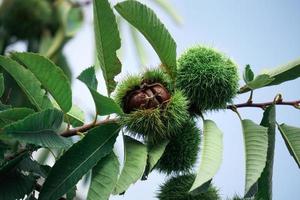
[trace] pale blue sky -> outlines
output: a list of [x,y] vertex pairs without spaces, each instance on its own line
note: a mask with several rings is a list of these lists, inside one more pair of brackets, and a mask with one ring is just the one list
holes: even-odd
[[[205,44],[219,49],[231,57],[239,66],[241,72],[246,64],[251,64],[254,71],[258,73],[263,69],[277,66],[283,64],[300,56],[300,11],[300,1],[296,0],[200,0],[170,0],[180,13],[184,20],[184,24],[179,28],[168,17],[158,10],[158,14],[169,30],[177,43],[179,56],[188,47],[198,44]],[[214,180],[215,185],[220,188],[220,192],[224,198],[236,194],[243,194],[244,182],[244,151],[241,128],[237,116],[230,111],[211,113],[206,117],[215,120],[224,133],[224,158],[222,166]],[[300,196],[300,171],[287,150],[281,136],[277,133],[274,173],[274,200],[298,200]],[[69,44],[65,50],[69,57],[76,76],[85,68],[93,64],[93,39],[91,14],[92,10],[88,7],[86,24],[74,40]],[[113,197],[114,200],[120,199],[127,200],[137,199],[150,200],[154,199],[158,185],[163,183],[165,176],[154,172],[146,182],[139,182],[128,190],[124,197]],[[255,93],[253,100],[259,102],[272,100],[277,93],[282,93],[285,100],[294,100],[300,98],[300,79],[279,86],[262,89]],[[122,58],[123,68],[123,75],[137,72],[140,68],[135,61],[135,53],[127,34],[122,39],[122,45],[126,46],[124,50],[127,54]],[[278,122],[300,127],[300,111],[287,107],[277,107]],[[74,101],[81,106],[93,110],[92,102],[89,94],[80,82],[75,81],[73,86],[76,90],[74,94]],[[259,123],[262,116],[262,111],[258,109],[245,109],[240,110],[242,118],[250,118]],[[150,61],[147,66],[155,66],[160,63],[154,52],[150,49],[149,54]],[[244,102],[248,96],[244,95],[235,99],[235,102]],[[104,91],[104,85],[101,81],[99,90]],[[152,4],[150,0],[144,2]],[[151,47],[146,44],[147,49]],[[155,10],[157,7],[152,6]]]

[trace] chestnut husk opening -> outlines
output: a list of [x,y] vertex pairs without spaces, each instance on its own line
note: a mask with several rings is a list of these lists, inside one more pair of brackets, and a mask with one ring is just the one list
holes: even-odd
[[124,102],[124,106],[123,108],[125,113],[129,113],[135,110],[147,109],[151,109],[156,108],[168,102],[171,97],[171,96],[168,90],[162,84],[158,83],[154,83],[150,84],[146,83],[142,83],[142,85],[138,88],[129,92],[128,93],[125,97]]

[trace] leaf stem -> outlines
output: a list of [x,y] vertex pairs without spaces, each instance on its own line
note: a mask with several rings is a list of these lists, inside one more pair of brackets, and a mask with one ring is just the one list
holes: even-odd
[[253,100],[253,90],[251,90],[249,98],[247,102],[247,103],[252,104],[253,102],[252,98]]

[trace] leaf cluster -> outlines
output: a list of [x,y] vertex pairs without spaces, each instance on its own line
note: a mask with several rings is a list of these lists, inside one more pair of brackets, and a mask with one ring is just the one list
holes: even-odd
[[[42,1],[31,0],[27,2],[18,0],[5,0],[1,6],[0,21],[0,36],[0,97],[0,199],[9,200],[27,197],[32,199],[51,200],[62,198],[73,199],[76,195],[76,185],[83,176],[87,176],[91,170],[91,178],[87,199],[109,199],[110,195],[124,194],[130,186],[141,179],[146,180],[154,168],[173,175],[161,188],[157,197],[162,200],[220,199],[218,190],[210,183],[221,166],[223,150],[223,134],[214,121],[205,118],[203,111],[209,110],[230,109],[237,113],[242,125],[245,150],[245,190],[243,198],[272,199],[272,175],[273,169],[275,132],[277,127],[296,163],[300,166],[300,128],[276,122],[276,105],[291,105],[298,109],[300,101],[284,102],[281,95],[277,95],[272,103],[261,104],[258,108],[265,108],[260,126],[249,119],[243,119],[237,110],[241,107],[255,107],[252,100],[254,90],[264,87],[279,84],[299,77],[299,60],[256,76],[249,65],[245,69],[244,77],[245,85],[238,90],[237,66],[225,55],[213,49],[201,46],[192,47],[180,57],[176,58],[176,43],[164,25],[152,10],[145,5],[133,0],[128,0],[111,7],[108,0],[93,0],[93,7],[96,55],[106,84],[107,95],[98,93],[97,71],[94,66],[87,68],[77,78],[86,85],[92,96],[96,110],[93,122],[86,123],[84,117],[85,112],[73,104],[71,82],[62,69],[69,69],[61,49],[72,38],[82,23],[82,8],[76,8],[71,1]],[[116,15],[115,10],[148,40],[161,60],[161,69],[148,70],[139,75],[129,76],[117,86],[115,78],[121,71],[121,62],[116,53],[121,45]],[[170,100],[155,108],[135,110],[129,113],[124,113],[124,97],[145,83],[150,84],[158,83],[163,85],[170,94]],[[32,21],[34,29],[54,21],[51,17],[59,14],[59,26],[49,35],[39,32],[37,38],[35,32],[18,35],[21,31],[8,31],[16,22],[21,23],[18,18],[7,19],[9,10],[21,9],[18,13],[25,12],[39,21]],[[6,48],[14,42],[12,37],[28,40],[28,50],[40,53],[7,53]],[[55,161],[54,166],[47,166],[36,161],[32,156],[33,152],[42,149],[54,153]],[[238,93],[251,92],[248,102],[239,107],[239,104],[227,106]],[[118,136],[124,141],[124,162],[120,163],[118,156],[113,149]],[[200,163],[196,175],[193,166],[199,153],[200,130],[196,125],[195,120],[203,122]],[[18,7],[9,7],[11,2],[19,2]],[[26,24],[22,24],[15,29],[24,28]],[[37,7],[30,7],[30,3],[36,3]],[[35,37],[36,41],[32,41],[30,37]],[[114,93],[114,99],[109,97]],[[47,3],[50,7],[44,8]]]

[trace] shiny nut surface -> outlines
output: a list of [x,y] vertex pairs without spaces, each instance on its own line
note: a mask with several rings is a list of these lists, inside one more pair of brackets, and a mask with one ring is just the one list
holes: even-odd
[[150,84],[145,83],[141,85],[139,89],[134,90],[128,93],[125,98],[124,107],[124,112],[126,113],[130,113],[131,111],[143,109],[149,109],[158,107],[167,101],[171,98],[171,96],[167,89],[162,85],[158,83]]

